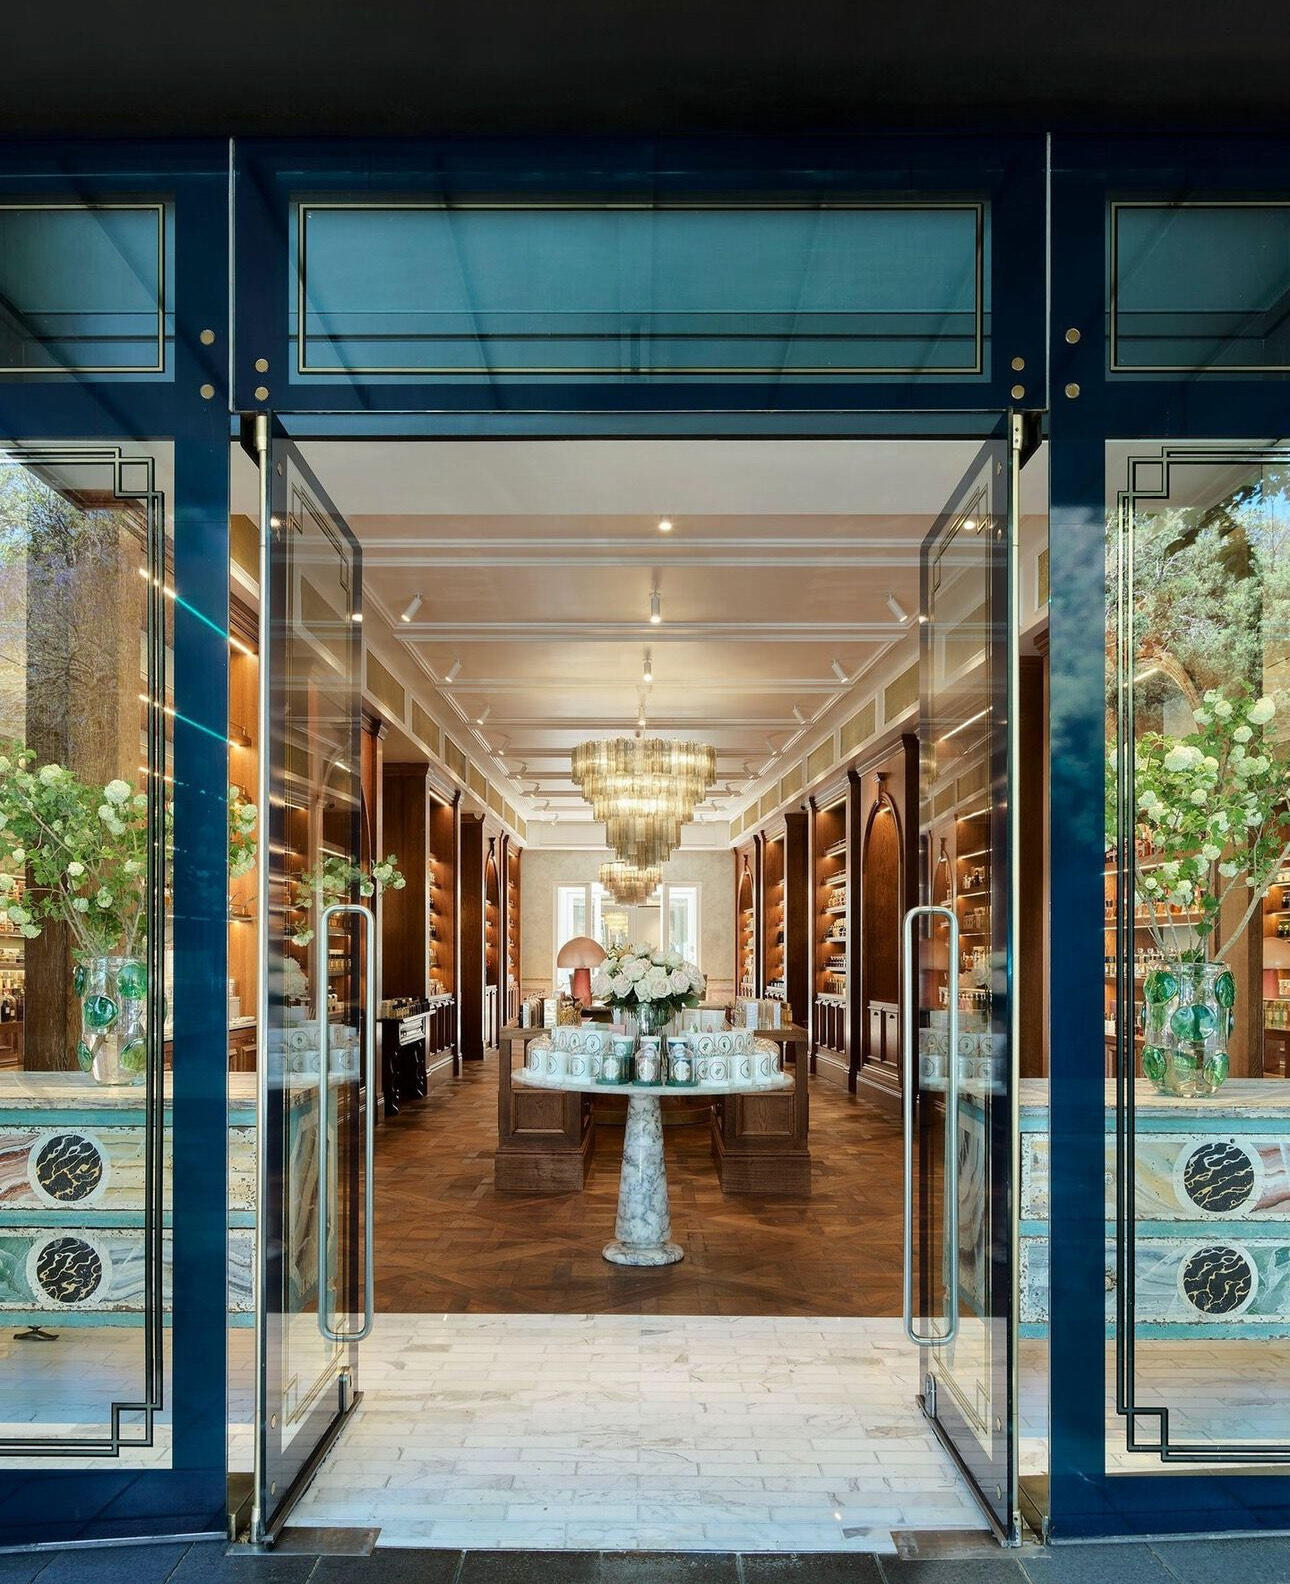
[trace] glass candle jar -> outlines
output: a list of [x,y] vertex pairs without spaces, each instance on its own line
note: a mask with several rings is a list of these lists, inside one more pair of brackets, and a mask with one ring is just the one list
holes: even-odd
[[648,1045],[643,1040],[635,1056],[635,1082],[645,1085],[657,1085],[661,1080],[661,1061],[658,1041],[650,1041]]
[[684,1036],[673,1036],[668,1038],[668,1084],[678,1087],[694,1087],[697,1083],[697,1076],[694,1052],[690,1039]]

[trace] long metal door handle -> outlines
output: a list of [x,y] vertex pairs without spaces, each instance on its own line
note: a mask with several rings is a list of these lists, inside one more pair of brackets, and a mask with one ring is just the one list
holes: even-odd
[[[958,1327],[958,1154],[957,1145],[959,1090],[958,1045],[959,925],[954,909],[938,905],[922,905],[907,910],[902,925],[902,1010],[903,1216],[903,1320],[906,1337],[917,1346],[943,1347],[956,1338]],[[942,917],[949,926],[947,1095],[945,1157],[946,1224],[944,1245],[949,1254],[946,1328],[943,1333],[924,1334],[916,1330],[914,1320],[914,1154],[917,1023],[918,968],[914,946],[914,922],[921,917]]]
[[[318,1215],[317,1220],[318,1250],[317,1268],[319,1329],[325,1340],[342,1343],[361,1341],[370,1334],[374,1321],[374,1206],[376,934],[374,912],[364,904],[336,903],[323,908],[318,925],[317,982],[320,987],[319,1051]],[[342,914],[356,914],[367,926],[367,959],[365,973],[365,1007],[360,1010],[363,1026],[366,1103],[364,1134],[364,1306],[362,1326],[356,1330],[337,1330],[330,1325],[328,1308],[329,1180],[329,1140],[330,1028],[326,1002],[328,978],[328,926],[332,918]]]

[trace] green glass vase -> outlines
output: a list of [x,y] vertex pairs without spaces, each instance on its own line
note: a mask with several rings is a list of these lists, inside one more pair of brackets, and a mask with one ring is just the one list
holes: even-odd
[[146,1016],[148,996],[147,965],[139,959],[121,956],[96,956],[75,965],[72,984],[81,1008],[81,1030],[76,1052],[78,1067],[101,1084],[109,1086],[139,1084],[146,1076],[147,1058]]
[[1143,1032],[1142,1071],[1161,1095],[1201,1099],[1213,1095],[1227,1078],[1229,1068],[1228,1043],[1232,1030],[1236,988],[1231,970],[1223,963],[1168,959],[1147,973],[1143,987],[1142,1028]]

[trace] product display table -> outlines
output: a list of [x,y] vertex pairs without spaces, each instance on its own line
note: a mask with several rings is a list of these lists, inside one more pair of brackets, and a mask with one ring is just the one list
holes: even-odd
[[512,1073],[512,1084],[518,1088],[626,1096],[628,1103],[614,1239],[603,1248],[603,1257],[612,1263],[630,1266],[660,1266],[676,1263],[685,1257],[683,1248],[670,1240],[671,1227],[660,1102],[662,1096],[718,1097],[734,1095],[775,1094],[793,1090],[796,1079],[786,1074],[763,1081],[707,1082],[698,1087],[631,1084],[605,1084],[586,1078],[538,1076],[523,1070]]

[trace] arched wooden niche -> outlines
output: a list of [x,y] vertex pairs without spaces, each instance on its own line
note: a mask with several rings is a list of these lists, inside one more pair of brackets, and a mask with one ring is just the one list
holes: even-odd
[[496,853],[496,837],[489,837],[489,848],[484,867],[485,931],[485,983],[489,986],[499,985],[500,940],[500,887],[499,870]]
[[864,1001],[898,1004],[900,989],[900,948],[903,907],[902,838],[898,813],[883,784],[885,777],[879,776],[879,793],[868,815],[863,842],[861,900],[861,944]]

